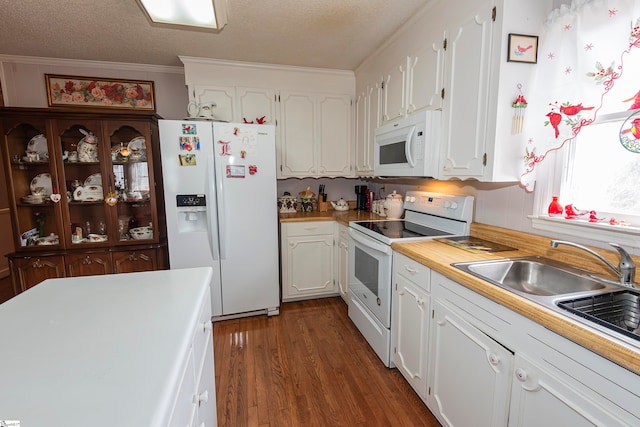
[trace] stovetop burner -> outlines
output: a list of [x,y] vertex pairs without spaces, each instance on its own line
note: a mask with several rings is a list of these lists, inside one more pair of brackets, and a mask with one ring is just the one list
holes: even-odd
[[364,221],[356,222],[356,224],[367,229],[391,239],[413,238],[428,237],[440,237],[451,236],[452,234],[441,230],[403,220],[383,220],[381,221]]

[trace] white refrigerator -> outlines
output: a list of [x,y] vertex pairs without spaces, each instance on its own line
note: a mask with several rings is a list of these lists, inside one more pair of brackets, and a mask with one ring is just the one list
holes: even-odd
[[171,269],[210,266],[214,268],[214,279],[211,285],[212,311],[214,317],[232,317],[265,313],[272,315],[279,313],[279,283],[275,129],[273,125],[259,125],[181,120],[160,120],[159,125],[170,264]]

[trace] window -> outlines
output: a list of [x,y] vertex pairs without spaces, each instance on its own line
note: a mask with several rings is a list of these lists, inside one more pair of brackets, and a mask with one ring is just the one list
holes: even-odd
[[[614,241],[640,249],[640,82],[637,78],[640,73],[640,2],[621,2],[614,5],[604,0],[585,0],[560,8],[551,14],[541,40],[540,57],[530,103],[532,117],[547,117],[546,122],[538,121],[529,130],[526,157],[527,166],[521,180],[526,189],[531,189],[530,183],[535,179],[536,198],[533,227],[565,235],[570,235],[603,242]],[[571,205],[578,214],[577,220],[545,216],[552,195],[558,195],[562,205]]]

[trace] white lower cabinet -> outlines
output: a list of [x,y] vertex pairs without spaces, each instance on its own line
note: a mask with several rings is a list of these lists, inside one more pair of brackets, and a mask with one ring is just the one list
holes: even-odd
[[348,288],[348,251],[349,245],[348,226],[336,222],[337,244],[336,258],[337,272],[336,279],[339,294],[347,304],[349,303]]
[[548,372],[537,364],[520,355],[516,355],[515,368],[513,378],[509,425],[515,427],[532,427],[557,425],[577,427],[588,426],[605,426],[624,425],[626,424],[596,402],[589,399],[576,387],[568,386],[572,378],[562,378],[562,375],[554,375]]
[[175,399],[174,406],[168,425],[172,427],[213,427],[217,425],[217,418],[213,346],[210,294],[208,291],[201,304],[198,317],[193,332],[186,358],[183,364],[182,379]]
[[436,415],[444,426],[506,426],[508,417],[510,376],[513,360],[513,354],[490,337],[474,327],[456,314],[456,309],[439,300],[434,300],[433,309],[434,314],[432,344],[430,355],[430,385],[427,400],[430,407],[436,410]]
[[429,338],[430,300],[429,288],[430,280],[430,270],[401,254],[394,253],[394,265],[392,321],[392,361],[403,376],[422,399],[426,399],[427,383],[427,357]]
[[334,231],[335,221],[312,221],[306,222],[281,223],[281,263],[282,297],[283,301],[309,298],[336,294],[336,287],[334,277]]
[[435,272],[431,272],[432,315],[429,341],[427,405],[443,425],[448,426],[578,426],[623,426],[640,425],[640,383],[637,375],[584,348],[524,317]]

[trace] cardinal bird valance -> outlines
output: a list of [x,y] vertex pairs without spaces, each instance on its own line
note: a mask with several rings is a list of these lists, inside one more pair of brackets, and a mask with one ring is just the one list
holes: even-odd
[[524,134],[527,141],[523,155],[524,165],[520,183],[529,191],[533,191],[537,165],[545,159],[549,153],[563,148],[570,141],[577,137],[582,129],[605,115],[627,111],[629,118],[624,124],[629,127],[602,141],[601,150],[606,153],[608,144],[623,144],[632,156],[640,153],[640,0],[574,0],[571,6],[563,6],[552,13],[547,22],[541,39],[535,78],[531,86]]

